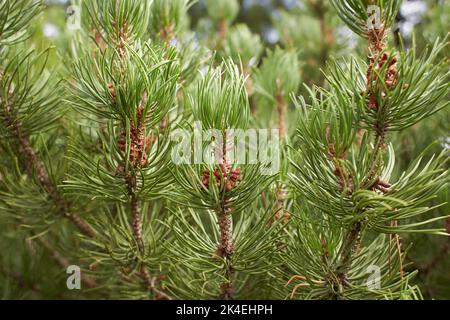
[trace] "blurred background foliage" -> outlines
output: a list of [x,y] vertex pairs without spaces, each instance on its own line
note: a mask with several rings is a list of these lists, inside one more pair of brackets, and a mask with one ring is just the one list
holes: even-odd
[[[344,56],[352,52],[365,53],[364,45],[340,22],[328,1],[318,0],[240,0],[238,10],[234,13],[235,8],[229,8],[228,31],[229,45],[239,46],[244,44],[233,43],[232,32],[248,33],[250,50],[241,53],[242,64],[250,69],[256,65],[262,66],[260,73],[264,72],[264,60],[280,54],[279,47],[298,57],[298,63],[291,63],[287,59],[287,66],[279,72],[298,72],[288,85],[298,88],[298,94],[304,93],[301,83],[311,85],[326,86],[325,78],[320,70],[326,67],[326,62],[330,56]],[[403,236],[406,248],[410,243],[414,243],[408,256],[410,267],[420,270],[417,280],[425,298],[450,299],[450,240],[446,237],[433,237],[422,235]],[[416,41],[418,48],[423,49],[437,38],[444,38],[450,29],[450,7],[449,0],[417,0],[404,2],[397,20],[397,27],[393,32],[399,31],[396,46],[407,48],[412,41]],[[70,47],[71,31],[67,29],[67,20],[72,12],[68,1],[48,0],[46,11],[34,21],[32,28],[33,37],[29,41],[30,45],[41,50],[53,46],[49,59],[48,68],[61,72],[65,72],[63,61],[67,58]],[[430,118],[406,130],[391,137],[397,150],[398,174],[432,142],[436,142],[433,147],[436,151],[450,147],[450,112],[447,108]],[[189,10],[190,16],[190,27],[195,33],[194,41],[209,41],[209,47],[226,54],[227,48],[221,48],[221,43],[217,37],[221,37],[220,21],[216,21],[208,12],[206,0],[199,0],[193,4]],[[33,294],[41,295],[41,290],[47,290],[45,296],[52,297],[51,288],[39,288],[31,287],[28,296],[22,298],[33,298]],[[267,90],[256,75],[251,79],[255,82],[251,92]],[[19,281],[22,287],[32,286],[33,271],[29,275]],[[262,116],[259,121],[270,122],[273,117],[262,107]],[[448,191],[444,191],[436,202],[450,201]],[[0,244],[0,252],[7,252],[8,242]],[[441,212],[450,213],[450,207],[448,203],[444,208],[440,208]],[[450,221],[446,221],[446,228],[450,233]],[[450,56],[448,45],[443,55]],[[38,249],[33,249],[36,256],[42,255]],[[5,279],[13,279],[15,275],[7,275]],[[46,277],[53,277],[50,270]],[[35,263],[42,263],[39,258]],[[263,74],[263,78],[271,75]],[[293,114],[293,106],[289,109]]]

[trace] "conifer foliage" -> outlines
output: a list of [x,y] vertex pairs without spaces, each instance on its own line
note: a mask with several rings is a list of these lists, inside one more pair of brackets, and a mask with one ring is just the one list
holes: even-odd
[[[56,55],[60,66],[55,72],[47,64],[55,49],[29,49],[30,25],[45,7],[42,0],[0,0],[0,253],[0,290],[4,298],[188,299],[422,299],[420,287],[415,284],[416,270],[408,264],[404,235],[448,236],[445,229],[435,224],[449,218],[435,198],[448,190],[448,149],[433,155],[427,148],[399,174],[394,136],[449,106],[448,59],[443,58],[449,38],[436,40],[425,53],[393,46],[393,29],[401,0],[356,0],[306,1],[308,11],[314,15],[311,32],[324,36],[317,51],[301,47],[306,38],[313,41],[305,28],[296,33],[297,21],[286,13],[275,25],[281,35],[281,45],[265,49],[262,39],[244,24],[234,24],[240,8],[237,0],[205,0],[207,16],[199,24],[196,34],[190,29],[188,11],[196,2],[188,0],[81,0],[73,2],[80,11],[80,28],[72,32],[69,51]],[[357,37],[367,57],[356,53],[333,59],[329,54],[343,52],[332,29],[339,24],[346,25]],[[81,268],[82,290],[69,291],[66,286],[66,269],[73,264]]]

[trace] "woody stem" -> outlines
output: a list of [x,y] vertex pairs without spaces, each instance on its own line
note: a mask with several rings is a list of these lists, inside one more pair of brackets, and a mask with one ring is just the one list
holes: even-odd
[[[217,252],[225,261],[224,270],[226,281],[221,285],[219,298],[223,300],[229,300],[233,298],[233,280],[234,272],[231,259],[234,253],[233,232],[232,210],[229,206],[229,200],[226,195],[225,196],[218,211],[217,210],[220,236]],[[222,148],[223,148],[223,165],[227,166],[227,142],[225,138]],[[228,172],[224,172],[225,176],[229,174]],[[228,179],[230,177],[223,177]]]
[[232,226],[233,224],[230,209],[222,208],[219,214],[218,219],[219,226],[220,232],[220,237],[218,251],[219,255],[225,259],[225,266],[224,268],[226,281],[221,285],[219,298],[224,300],[228,300],[232,299],[233,295],[233,277],[234,273],[233,268],[231,263],[231,259],[234,252],[234,248],[232,230]]
[[50,177],[43,161],[39,157],[31,144],[29,136],[23,128],[21,123],[13,118],[12,113],[12,106],[10,105],[6,107],[5,117],[6,125],[11,128],[12,133],[18,142],[18,151],[21,156],[24,165],[29,176],[32,177],[36,175],[41,186],[57,206],[60,213],[71,221],[82,233],[91,238],[96,236],[95,232],[89,225],[89,224],[76,214],[70,212],[70,205],[60,193]]

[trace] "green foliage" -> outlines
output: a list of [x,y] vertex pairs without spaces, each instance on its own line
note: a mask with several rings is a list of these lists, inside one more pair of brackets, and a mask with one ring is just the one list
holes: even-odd
[[[338,262],[342,248],[344,233],[335,217],[323,216],[309,206],[299,205],[299,214],[294,222],[295,226],[289,233],[287,237],[292,245],[288,247],[287,251],[281,258],[284,267],[280,276],[284,283],[289,282],[290,297],[300,299],[359,299],[362,295],[367,299],[402,299],[406,297],[414,299],[420,298],[420,292],[409,284],[415,273],[404,275],[403,281],[399,281],[399,257],[396,251],[392,249],[395,245],[395,241],[381,235],[358,252],[353,259],[347,278],[351,285],[347,289],[341,285],[339,279],[340,275],[334,271]],[[369,290],[371,269],[375,266],[380,267],[380,272],[383,276],[379,288],[375,287]],[[299,277],[292,278],[294,274]],[[281,293],[286,295],[286,291]]]
[[[174,60],[175,54],[173,49],[166,51],[159,47],[154,47],[149,43],[138,44],[133,47],[126,47],[128,55],[119,59],[120,53],[115,50],[109,50],[93,57],[89,53],[75,62],[73,74],[77,81],[74,97],[77,101],[76,106],[88,115],[95,115],[102,119],[118,120],[122,122],[126,119],[137,121],[137,106],[141,106],[143,110],[140,116],[145,119],[149,113],[153,114],[147,125],[153,127],[160,122],[170,108],[176,89],[176,82],[179,75],[179,67]],[[90,72],[93,67],[97,71],[94,73]],[[146,69],[149,65],[154,66],[150,69]]]
[[[150,14],[151,2],[146,1],[144,2],[136,0],[118,1],[113,0],[101,1],[94,0],[92,1],[83,1],[82,12],[88,14],[90,21],[94,28],[100,31],[105,40],[111,46],[116,45],[126,40],[132,40],[141,37],[146,33],[148,26]],[[96,13],[102,13],[97,16]]]
[[[348,27],[357,34],[361,36],[366,36],[369,28],[369,23],[373,24],[374,27],[378,21],[383,24],[383,28],[389,28],[392,26],[401,4],[401,0],[378,0],[374,1],[370,0],[346,0],[342,1],[336,0],[331,0],[332,3],[343,22],[345,22]],[[378,12],[374,7],[378,7],[380,15],[377,18]]]
[[1,0],[0,5],[0,44],[3,48],[4,45],[12,45],[23,41],[27,36],[27,27],[33,17],[42,9],[43,1],[39,0],[16,0],[18,1]]
[[286,101],[292,92],[296,92],[300,84],[301,78],[299,61],[295,52],[289,52],[278,47],[267,52],[267,56],[263,59],[261,67],[255,72],[255,82],[256,90],[261,97],[263,104],[273,104],[277,96],[281,95]]
[[[188,214],[175,213],[175,224],[173,228],[176,239],[173,243],[168,245],[171,255],[170,264],[172,269],[169,289],[177,298],[186,299],[215,299],[220,293],[220,285],[227,280],[226,265],[232,265],[235,273],[234,291],[237,299],[248,299],[255,296],[259,296],[272,285],[267,281],[260,281],[259,277],[266,278],[269,271],[275,267],[274,261],[269,258],[276,254],[275,242],[279,241],[281,236],[277,225],[268,226],[269,216],[256,210],[252,207],[241,213],[232,213],[237,222],[235,225],[233,234],[235,241],[236,251],[230,261],[225,260],[215,253],[220,234],[216,215],[211,211],[200,211],[188,210]],[[197,273],[201,273],[200,278]]]
[[0,136],[7,137],[12,134],[14,123],[13,118],[20,122],[29,134],[36,134],[54,128],[55,124],[62,115],[63,111],[58,96],[61,91],[58,86],[56,90],[51,87],[57,85],[56,75],[45,68],[49,54],[49,50],[39,53],[27,50],[21,46],[13,49],[0,52],[0,57],[3,63],[0,78],[0,108],[7,111],[0,114],[0,120],[8,125],[0,127]]
[[[224,62],[221,66],[210,70],[200,81],[197,87],[196,94],[189,97],[194,120],[199,121],[205,130],[212,129],[218,130],[219,136],[210,137],[211,141],[200,142],[203,147],[212,147],[213,151],[223,143],[237,152],[240,145],[226,139],[232,135],[226,130],[246,129],[248,124],[249,112],[248,102],[244,86],[244,78],[239,73],[239,69],[231,62]],[[246,209],[270,181],[271,177],[261,175],[261,164],[246,164],[241,166],[242,179],[237,188],[229,191],[213,182],[215,178],[214,173],[217,162],[212,163],[203,158],[202,164],[175,166],[174,176],[181,188],[176,191],[184,190],[175,199],[179,199],[180,203],[198,208],[213,209],[220,208],[225,194],[230,198],[229,205],[237,212]],[[209,171],[209,188],[205,187],[202,181],[204,170]],[[234,135],[240,139],[244,139],[237,130]],[[221,182],[228,177],[223,174],[220,178]],[[225,156],[222,150],[220,159]],[[213,158],[218,160],[215,152]],[[244,147],[249,147],[246,143]]]
[[260,38],[258,34],[253,34],[250,30],[247,25],[243,24],[237,24],[230,29],[227,35],[226,41],[224,45],[224,56],[229,57],[236,63],[242,62],[243,66],[248,67],[256,66],[258,62],[263,51],[263,46]]
[[302,52],[312,53],[311,56],[317,57],[321,46],[317,43],[321,36],[320,22],[312,16],[305,15],[300,18],[292,13],[283,11],[280,18],[274,21],[275,27],[279,32],[283,43],[287,48],[291,48],[295,50],[295,48],[301,48]]
[[[376,129],[377,125],[392,131],[396,131],[405,129],[448,106],[450,102],[445,99],[448,91],[449,72],[444,70],[444,66],[448,63],[447,59],[440,59],[439,54],[448,46],[448,40],[444,38],[444,42],[436,41],[429,53],[425,52],[419,58],[413,49],[400,53],[398,60],[398,71],[400,75],[394,89],[388,88],[384,82],[388,72],[387,67],[389,63],[385,64],[374,76],[374,85],[381,89],[376,96],[379,108],[375,110],[366,107],[369,98],[366,93],[353,98],[361,111],[361,119],[364,128]],[[335,91],[346,92],[353,95],[354,92],[365,92],[366,82],[365,70],[369,69],[367,64],[356,60],[352,60],[330,65],[330,75],[326,78]],[[379,63],[378,59],[375,64]]]
[[197,87],[196,97],[190,96],[189,100],[193,110],[194,119],[200,121],[208,129],[215,129],[224,130],[228,128],[245,128],[248,123],[249,110],[247,98],[244,85],[245,82],[237,67],[231,62],[226,62],[220,67],[213,69],[211,67],[207,74],[202,78]]
[[185,83],[187,84],[195,82],[199,75],[198,70],[202,68],[210,59],[212,54],[208,49],[204,47],[199,44],[194,33],[188,33],[181,37],[176,40],[175,48],[177,49],[177,55],[179,62],[181,71],[180,72],[180,90],[184,90],[186,88],[181,84]]
[[[282,11],[280,16],[273,19],[273,23],[280,36],[280,43],[288,50],[297,52],[301,63],[301,70],[304,82],[310,86],[314,85],[321,86],[325,86],[325,79],[323,73],[327,61],[330,56],[339,56],[351,53],[354,45],[351,38],[345,34],[345,30],[342,26],[336,14],[332,9],[328,1],[320,0],[318,1],[307,1],[305,9],[300,10]],[[307,93],[301,89],[300,93]]]
[[151,7],[150,24],[151,33],[169,37],[178,34],[187,27],[187,10],[196,2],[189,0],[176,0],[172,1],[158,0],[154,0]]
[[[356,133],[352,125],[355,121],[348,99],[340,103],[332,96],[325,98],[326,104],[313,99],[315,105],[301,107],[304,113],[298,126],[298,135],[300,142],[298,151],[299,156],[292,161],[292,165],[298,170],[298,174],[292,174],[291,178],[294,185],[313,207],[333,217],[343,225],[350,225],[356,221],[365,220],[369,227],[381,232],[395,233],[408,232],[420,232],[415,227],[431,223],[435,219],[425,220],[419,224],[403,225],[398,228],[387,227],[385,223],[392,220],[405,220],[433,209],[421,206],[440,191],[448,182],[446,166],[447,159],[445,152],[435,160],[429,162],[420,170],[420,158],[392,185],[390,190],[380,196],[379,192],[367,190],[377,182],[373,180],[391,181],[391,173],[395,164],[392,147],[390,148],[384,169],[374,173],[373,162],[377,160],[374,156],[373,148],[364,138],[359,151],[353,147]],[[347,173],[344,180],[335,171],[337,166]],[[432,233],[439,233],[445,230],[423,230]],[[353,154],[339,158],[334,155],[344,155],[349,152]],[[340,190],[340,183],[345,186]],[[335,146],[331,152],[330,146]]]
[[223,20],[229,23],[235,20],[239,12],[239,4],[237,0],[206,0],[206,6],[208,14],[215,22],[219,22]]
[[[51,41],[27,38],[42,25],[28,22],[41,10],[42,2],[29,0],[0,0],[0,245],[0,291],[3,298],[192,299],[424,299],[419,280],[431,280],[436,259],[416,260],[419,250],[427,250],[428,235],[449,236],[447,199],[449,179],[446,113],[449,102],[448,38],[440,20],[430,30],[441,38],[419,56],[416,41],[407,49],[390,47],[387,42],[401,1],[304,1],[305,6],[273,18],[281,37],[279,44],[266,48],[262,40],[246,23],[233,24],[239,13],[239,1],[206,1],[206,16],[196,30],[189,30],[189,10],[195,1],[83,0],[81,15],[82,30],[61,31],[68,45],[58,51],[30,49]],[[73,294],[65,288],[66,267],[72,264],[82,267],[83,290]],[[360,36],[359,45],[369,58],[359,58],[339,35],[343,23]],[[369,4],[380,7],[381,28],[369,28],[367,23],[375,11],[368,10]],[[281,142],[274,133],[268,143],[261,141],[261,133],[278,127]],[[441,142],[425,147],[440,134]],[[281,164],[278,171],[266,173],[275,164]],[[448,246],[432,251],[441,256]]]

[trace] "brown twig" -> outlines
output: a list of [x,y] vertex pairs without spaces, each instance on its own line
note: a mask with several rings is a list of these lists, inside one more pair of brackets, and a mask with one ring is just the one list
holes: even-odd
[[231,264],[231,259],[235,249],[234,247],[232,229],[233,223],[231,215],[231,210],[224,206],[219,214],[218,218],[219,222],[220,238],[218,247],[217,251],[218,255],[225,259],[225,276],[227,280],[221,285],[220,291],[219,298],[223,300],[232,300],[234,292],[233,281],[234,272],[233,268]]
[[221,257],[225,259],[225,276],[227,280],[221,285],[219,298],[223,300],[229,300],[233,298],[234,290],[233,285],[233,281],[234,271],[230,261],[235,249],[234,248],[233,238],[232,231],[232,223],[233,225],[231,214],[229,209],[223,208],[219,215],[219,220],[220,238],[217,252]]
[[[287,105],[285,100],[280,81],[277,78],[277,89],[275,98],[276,100],[276,109],[278,116],[278,124],[280,137],[283,142],[287,138],[286,119]],[[280,183],[277,189],[276,196],[276,202],[275,207],[276,213],[275,218],[279,219],[283,218],[287,220],[289,219],[289,214],[284,211],[284,206],[286,198],[286,189],[284,184]]]
[[[395,67],[396,59],[389,60],[389,56],[386,56],[386,53],[382,54],[386,47],[386,29],[382,26],[378,29],[370,29],[365,33],[369,43],[369,48],[371,53],[370,60],[370,64],[367,71],[367,91],[369,99],[368,103],[368,107],[372,109],[379,107],[376,103],[376,88],[372,87],[372,83],[376,78],[376,71],[380,69],[385,63],[389,63],[388,70],[385,81],[388,88],[395,85],[397,76]],[[343,244],[340,251],[340,258],[337,265],[337,269],[338,278],[342,285],[346,285],[347,279],[347,273],[351,263],[351,257],[361,239],[361,233],[363,226],[362,221],[356,221],[345,236]],[[384,123],[377,123],[375,130],[375,136],[374,159],[377,159],[378,153],[384,150],[385,142],[385,137],[388,126]],[[389,183],[382,181],[377,177],[374,184],[367,187],[371,190],[377,190],[383,192],[388,192],[390,187]],[[376,173],[377,169],[383,164],[376,160],[371,166],[366,181],[371,181]],[[401,270],[401,276],[403,276],[401,257],[400,239],[396,236],[400,258]]]
[[221,18],[218,24],[218,38],[217,47],[220,47],[226,39],[228,31],[228,24],[226,20]]
[[22,163],[25,167],[29,177],[36,177],[42,187],[56,205],[63,216],[67,218],[84,234],[89,237],[93,238],[96,236],[95,232],[88,223],[75,213],[70,212],[70,203],[60,193],[58,189],[50,177],[43,161],[41,160],[32,146],[30,141],[30,137],[22,126],[21,122],[16,120],[13,115],[13,109],[12,104],[7,104],[5,112],[5,121],[7,127],[11,128],[11,132],[18,144],[18,153]]
[[278,79],[277,78],[277,83],[276,85],[277,87],[275,99],[276,99],[276,108],[278,115],[278,125],[281,139],[284,140],[286,137],[287,130],[286,129],[286,118],[287,106],[285,101],[283,92],[281,86],[280,80]]
[[154,277],[152,277],[147,269],[143,266],[142,265],[140,275],[144,281],[148,290],[154,293],[156,301],[157,300],[172,300],[172,298],[167,294],[161,290],[158,289],[158,284],[157,286],[158,278]]
[[[234,272],[231,260],[235,250],[233,238],[233,229],[232,210],[229,205],[229,199],[225,193],[225,195],[220,207],[217,211],[220,237],[216,254],[225,259],[224,271],[226,280],[220,287],[219,299],[226,300],[232,300],[234,293],[234,289],[233,282]],[[231,168],[227,162],[227,142],[225,138],[222,148],[223,146],[223,161],[219,166],[221,172],[219,178],[219,188],[223,190],[226,193],[228,192],[237,187],[237,184],[240,180],[240,170],[236,174],[236,170],[231,170]],[[233,175],[236,178],[231,182],[229,178]]]
[[349,231],[346,235],[342,246],[339,253],[340,259],[336,268],[337,272],[338,278],[342,285],[347,285],[347,274],[350,267],[351,257],[355,249],[360,238],[360,234],[362,230],[362,222],[358,221],[352,224],[352,226]]
[[160,29],[160,36],[161,38],[164,42],[167,48],[168,47],[170,46],[170,43],[174,37],[174,33],[173,28],[172,26],[165,26]]

